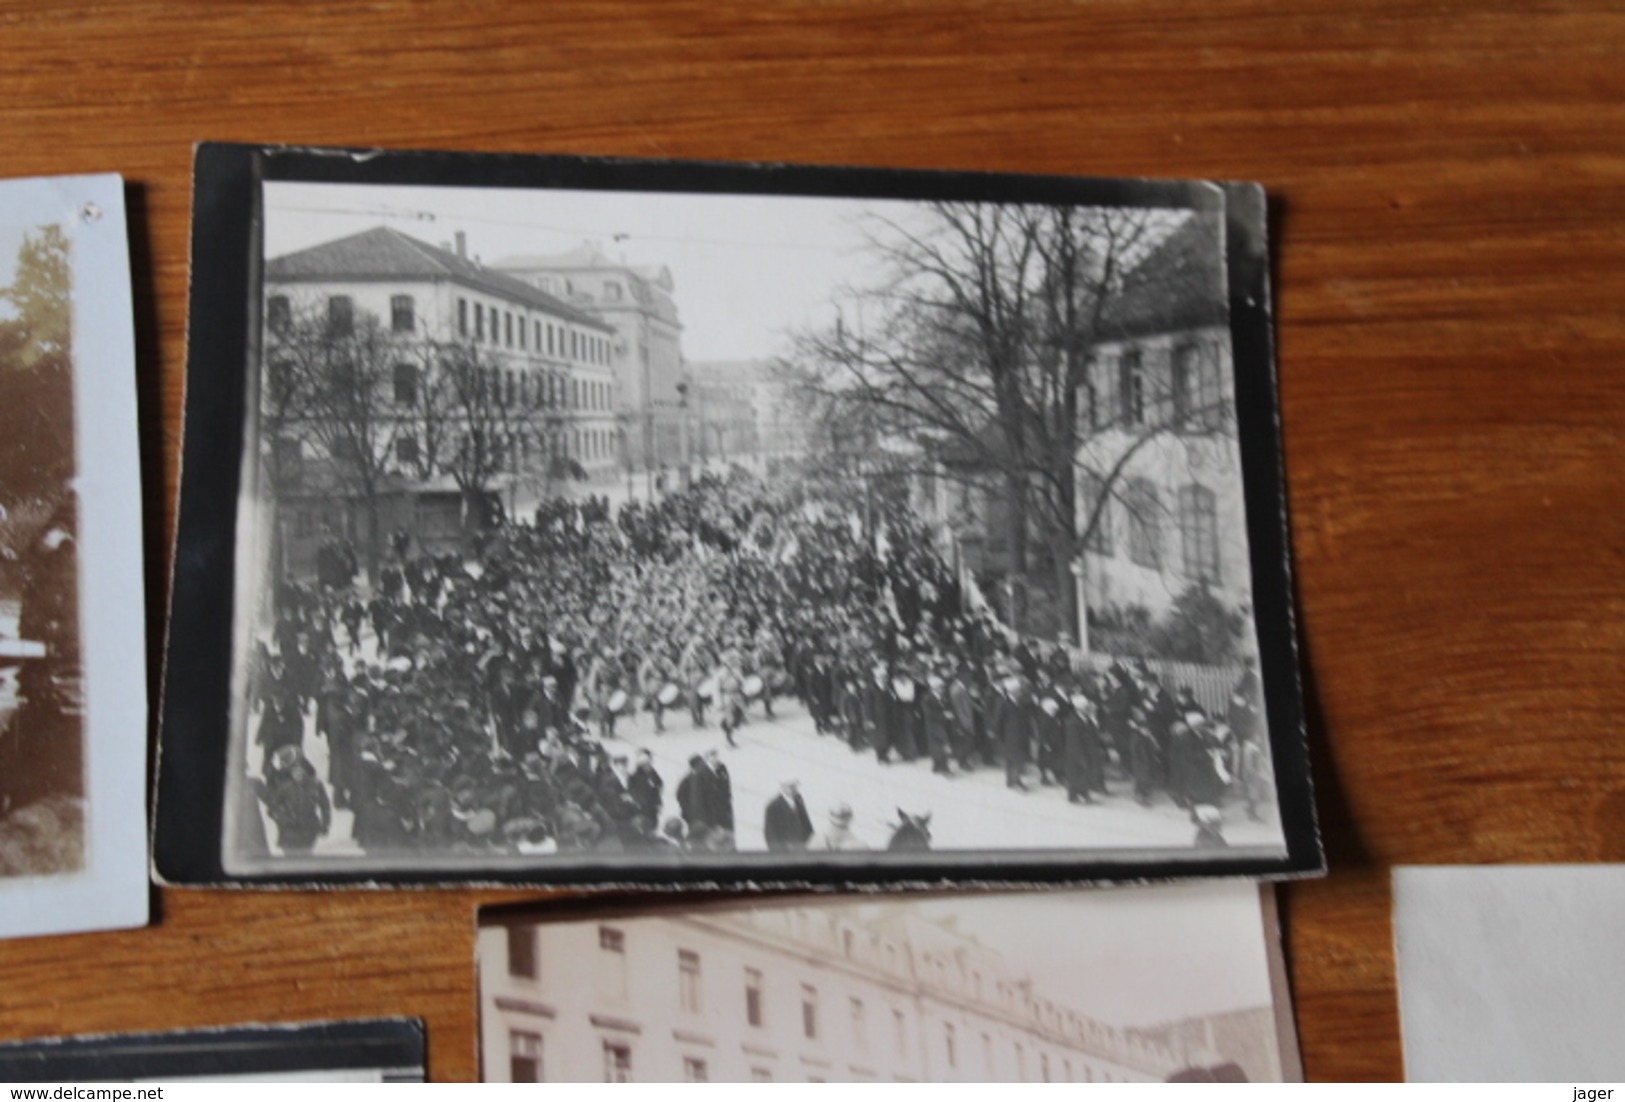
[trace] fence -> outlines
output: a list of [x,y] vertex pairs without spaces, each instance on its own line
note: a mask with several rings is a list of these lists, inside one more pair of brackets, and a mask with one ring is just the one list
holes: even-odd
[[[1236,665],[1208,665],[1152,658],[1143,659],[1146,668],[1166,687],[1174,691],[1189,687],[1197,703],[1211,715],[1222,715],[1228,710],[1232,694],[1243,673],[1243,667]],[[1074,671],[1089,669],[1102,673],[1120,659],[1114,656],[1097,653],[1085,653],[1075,650],[1070,654]]]

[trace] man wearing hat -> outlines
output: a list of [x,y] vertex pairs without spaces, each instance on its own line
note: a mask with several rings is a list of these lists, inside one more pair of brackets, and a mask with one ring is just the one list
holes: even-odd
[[1080,689],[1071,693],[1064,719],[1064,771],[1069,802],[1093,802],[1094,793],[1107,794],[1105,770],[1107,756],[1093,704]]
[[764,815],[764,835],[767,849],[772,852],[789,852],[805,850],[814,832],[811,820],[798,787],[798,782],[792,779],[784,782],[778,794],[767,804]]
[[869,850],[869,846],[851,830],[853,811],[847,803],[840,803],[829,814],[829,826],[821,840],[819,848],[829,852]]

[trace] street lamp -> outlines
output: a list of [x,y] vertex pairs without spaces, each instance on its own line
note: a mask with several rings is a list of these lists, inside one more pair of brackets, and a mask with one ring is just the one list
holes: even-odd
[[685,491],[691,488],[692,476],[690,465],[689,414],[689,400],[691,385],[689,379],[685,378],[676,384],[679,402],[680,456],[681,484]]

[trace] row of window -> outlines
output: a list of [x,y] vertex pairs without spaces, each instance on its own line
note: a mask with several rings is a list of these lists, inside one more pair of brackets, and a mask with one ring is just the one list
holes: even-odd
[[[509,1080],[513,1083],[539,1083],[545,1081],[545,1039],[539,1032],[512,1029],[509,1033]],[[601,1040],[602,1078],[605,1083],[633,1083],[633,1050],[630,1041],[606,1038]],[[682,1055],[683,1082],[710,1082],[710,1065],[705,1057],[693,1055]],[[992,1079],[998,1076],[992,1034],[984,1031],[980,1034],[983,1050],[982,1073]],[[1013,1049],[1017,1082],[1028,1082],[1031,1072],[1025,1046],[1016,1041]],[[953,1023],[944,1023],[948,1068],[957,1070],[959,1066]],[[1038,1061],[1039,1083],[1055,1083],[1055,1066],[1049,1053],[1040,1051]],[[774,1082],[772,1067],[754,1065],[749,1068],[750,1082]],[[1079,1082],[1071,1058],[1060,1060],[1061,1082]],[[1094,1069],[1088,1063],[1082,1063],[1082,1082],[1095,1082]],[[1102,1073],[1101,1082],[1123,1081],[1109,1072]],[[823,1082],[820,1078],[810,1077],[809,1082]]]
[[[606,412],[612,408],[614,395],[613,383],[604,380],[569,378],[556,373],[503,369],[495,366],[481,369],[482,373],[477,379],[478,392],[474,399],[482,403],[488,394],[510,408],[567,409]],[[421,370],[416,364],[398,361],[392,368],[392,397],[395,405],[406,408],[416,408],[421,400]]]
[[1102,361],[1091,361],[1080,403],[1079,415],[1084,431],[1097,431],[1112,426],[1129,429],[1167,424],[1215,429],[1222,426],[1230,406],[1223,392],[1219,360],[1216,350],[1195,342],[1175,347],[1170,356],[1166,380],[1147,366],[1141,348],[1128,347],[1118,352],[1115,367]]
[[[611,367],[613,346],[608,338],[540,319],[527,320],[522,314],[475,302],[458,298],[458,336],[494,346],[525,351],[533,348],[536,353]],[[332,295],[327,298],[325,327],[329,338],[348,338],[354,334],[357,312],[352,295]],[[390,298],[390,331],[399,334],[411,334],[417,331],[415,299],[409,294],[398,294]],[[287,295],[273,295],[267,301],[267,325],[272,333],[285,333],[292,324],[292,304]]]
[[[1163,523],[1164,504],[1157,486],[1143,476],[1125,479],[1116,506],[1109,501],[1100,509],[1093,528],[1086,533],[1085,547],[1092,552],[1108,556],[1115,554],[1115,514],[1121,511],[1129,559],[1139,565],[1162,571],[1164,566]],[[1213,489],[1194,483],[1177,488],[1175,515],[1180,536],[1181,572],[1188,579],[1214,585],[1222,584],[1218,534],[1217,499]],[[1093,513],[1103,491],[1103,481],[1093,474],[1085,476],[1084,498],[1080,505],[1080,516],[1086,522]]]
[[611,366],[612,346],[609,338],[541,319],[528,320],[521,314],[459,297],[457,308],[458,336],[475,342],[524,351],[533,350],[537,353],[604,366]]
[[[625,932],[612,926],[598,927],[601,987],[598,994],[622,1002],[628,995]],[[678,1010],[687,1016],[705,1013],[701,957],[697,951],[679,948],[676,957]],[[516,926],[507,928],[507,959],[509,975],[534,980],[540,976],[535,929]],[[759,968],[743,968],[743,1001],[746,1023],[751,1029],[766,1029],[766,977]],[[818,1041],[822,1031],[820,990],[812,983],[800,983],[800,1029],[805,1040]],[[867,1003],[855,994],[847,999],[848,1037],[857,1054],[870,1052],[870,1028]],[[911,1021],[905,1010],[890,1007],[891,1040],[897,1058],[910,1059]],[[942,1049],[948,1069],[959,1069],[961,1056],[955,1023],[942,1022]],[[981,1033],[981,1071],[990,1075],[996,1071],[994,1039],[990,1031]],[[1026,1046],[1014,1041],[1012,1051],[1018,1076],[1025,1082],[1029,1073]],[[1040,1082],[1053,1081],[1049,1053],[1039,1052]],[[1070,1057],[1061,1061],[1065,1081],[1072,1081],[1074,1069]],[[1093,1069],[1086,1064],[1082,1067],[1087,1081],[1093,1081]],[[630,1048],[623,1055],[630,1070]],[[611,1066],[606,1054],[606,1077]]]
[[[553,436],[551,448],[528,432],[519,431],[497,435],[492,441],[492,466],[499,469],[506,468],[516,473],[529,467],[531,459],[548,453],[589,463],[616,458],[619,448],[619,434],[612,429],[576,429]],[[424,460],[419,440],[415,435],[407,434],[395,438],[395,459],[401,466],[415,466]],[[455,437],[456,454],[463,455],[472,442],[466,433]]]

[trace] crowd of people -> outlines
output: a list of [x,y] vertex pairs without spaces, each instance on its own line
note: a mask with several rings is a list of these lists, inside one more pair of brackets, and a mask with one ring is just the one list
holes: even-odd
[[[724,852],[738,847],[731,782],[717,753],[695,757],[669,796],[649,753],[615,754],[617,727],[646,712],[656,734],[678,713],[696,727],[716,724],[727,741],[779,696],[798,699],[821,736],[836,738],[883,764],[928,759],[938,775],[997,768],[1013,790],[1056,784],[1076,803],[1128,795],[1143,805],[1166,799],[1190,812],[1197,845],[1223,845],[1220,809],[1233,799],[1255,817],[1274,802],[1255,674],[1247,672],[1221,715],[1164,686],[1143,662],[1079,669],[1067,648],[1016,637],[965,587],[903,504],[834,482],[771,480],[738,469],[651,502],[547,501],[531,517],[494,528],[471,555],[416,555],[409,534],[394,537],[375,586],[357,585],[354,553],[334,543],[319,555],[317,578],[276,588],[272,629],[256,646],[248,678],[259,797],[283,853],[308,852],[333,827],[332,807],[353,811],[353,843],[363,851]],[[767,807],[769,849],[796,849],[850,836],[850,808],[834,807],[827,831],[813,832],[807,811]],[[325,788],[307,755],[309,735],[327,742]]]

